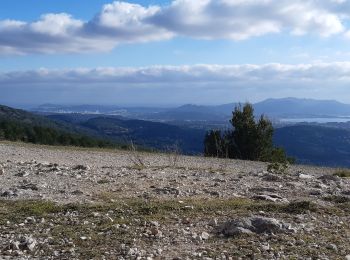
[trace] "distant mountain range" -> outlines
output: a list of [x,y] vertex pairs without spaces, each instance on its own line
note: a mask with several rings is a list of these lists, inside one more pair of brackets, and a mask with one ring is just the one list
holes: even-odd
[[[189,104],[174,108],[153,108],[145,107],[133,108],[113,106],[95,106],[87,105],[71,106],[49,105],[43,105],[33,109],[33,111],[51,113],[78,113],[93,114],[118,115],[130,118],[169,122],[172,121],[199,121],[226,122],[229,120],[234,108],[239,103],[231,103],[221,105],[213,106],[197,105]],[[286,118],[319,117],[337,117],[350,116],[350,105],[331,100],[297,99],[299,98],[284,98],[280,99],[269,99],[253,104],[256,115],[265,114],[273,119]]]

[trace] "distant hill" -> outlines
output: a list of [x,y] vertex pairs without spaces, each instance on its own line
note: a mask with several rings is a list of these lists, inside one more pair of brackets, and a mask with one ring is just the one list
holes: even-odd
[[265,114],[271,116],[280,117],[311,116],[350,116],[350,105],[341,103],[337,101],[331,100],[319,100],[309,99],[287,98],[283,98],[281,99],[268,99],[264,101],[254,104],[255,114]]
[[288,154],[296,158],[298,163],[319,165],[326,166],[339,166],[350,167],[350,132],[349,130],[330,127],[310,125],[297,125],[275,129],[274,140],[276,145],[284,147]]
[[40,126],[53,127],[59,127],[58,124],[46,118],[20,109],[16,109],[6,106],[0,105],[0,120],[9,120],[18,121],[22,123],[40,125]]
[[152,119],[170,121],[181,121],[179,120],[186,121],[228,121],[233,110],[236,104],[232,103],[233,104],[228,104],[217,106],[208,106],[188,104],[161,112],[157,113],[153,113],[152,115],[145,115],[148,119]]
[[76,131],[70,131],[67,129],[75,129],[74,125],[63,124],[53,121],[45,117],[9,107],[0,105],[0,140],[20,141],[40,144],[57,145],[67,145],[89,147],[120,147],[120,146],[112,142],[88,136],[89,135],[82,134]]

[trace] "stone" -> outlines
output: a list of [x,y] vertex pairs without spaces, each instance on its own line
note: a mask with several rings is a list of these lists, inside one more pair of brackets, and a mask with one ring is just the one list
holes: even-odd
[[313,196],[317,196],[322,195],[322,191],[318,189],[313,189],[315,190],[312,190],[308,193]]
[[10,246],[10,249],[15,250],[20,250],[19,246],[20,244],[20,242],[18,241],[13,241]]
[[283,226],[279,221],[273,218],[260,217],[256,217],[251,220],[251,222],[255,229],[254,228],[255,233],[273,233],[281,231]]
[[150,230],[152,235],[155,236],[158,234],[159,234],[160,231],[155,227],[152,227]]
[[32,224],[36,222],[36,219],[33,217],[28,217],[25,219],[25,223]]
[[213,219],[209,221],[211,222],[208,223],[209,225],[214,227],[218,225],[218,222],[216,218]]
[[331,175],[323,175],[317,179],[327,182],[328,181],[334,181],[336,182],[340,180],[341,178],[337,176]]
[[278,176],[271,174],[265,174],[262,178],[263,181],[274,182],[281,182],[282,180],[282,178]]
[[202,232],[200,237],[201,237],[202,240],[208,240],[210,236],[207,232]]
[[19,249],[23,251],[26,250],[32,252],[33,252],[37,244],[37,242],[34,238],[30,237],[22,237],[19,242]]
[[5,171],[2,165],[0,165],[0,175],[2,175],[6,172]]
[[251,221],[252,220],[245,218],[247,219],[237,220],[232,220],[225,223],[224,224],[222,227],[221,233],[225,235],[226,236],[234,236],[244,234],[252,234],[254,233],[250,230],[254,228],[253,227]]
[[74,190],[74,191],[70,193],[73,195],[83,195],[84,193],[80,190]]
[[136,256],[138,253],[138,249],[136,248],[130,248],[127,254],[129,256]]
[[17,172],[19,173],[15,174],[15,176],[20,177],[25,177],[29,176],[29,172],[25,171],[20,171],[22,172]]
[[288,200],[282,197],[277,194],[259,194],[261,195],[257,195],[253,196],[253,199],[259,200],[263,200],[275,202],[283,202],[288,203]]
[[159,222],[155,221],[152,221],[149,223],[153,226],[159,227],[160,225],[159,226]]
[[265,243],[267,244],[262,244],[261,247],[264,251],[266,251],[270,250],[270,246],[269,243]]
[[250,234],[255,233],[259,234],[268,233],[268,234],[275,233],[279,233],[285,231],[287,231],[287,227],[291,227],[290,226],[273,218],[259,217],[253,217],[251,218],[245,218],[238,220],[231,220],[225,223],[224,224],[221,229],[221,233],[227,236],[234,236],[242,234]]
[[81,165],[77,165],[72,168],[74,170],[90,170],[90,167],[89,166]]
[[304,179],[311,179],[314,177],[311,175],[305,174],[301,173],[300,175],[299,173],[299,178]]
[[18,196],[18,194],[12,190],[9,190],[2,192],[0,196],[3,197],[14,197]]
[[345,256],[345,260],[350,260],[350,255],[346,255],[348,256]]
[[180,195],[180,192],[178,188],[170,187],[166,187],[162,188],[156,188],[154,191],[158,194],[167,194],[176,195]]
[[187,225],[191,223],[191,220],[189,218],[185,218],[182,220],[182,224],[183,224]]
[[343,193],[341,194],[345,195],[349,195],[350,197],[350,190],[346,190],[341,192]]
[[36,184],[30,183],[28,183],[26,184],[21,185],[17,188],[27,190],[37,191],[39,190]]
[[328,244],[326,247],[327,249],[332,250],[337,252],[338,250],[337,246],[334,244]]
[[220,197],[221,194],[217,191],[211,191],[210,194],[212,196]]

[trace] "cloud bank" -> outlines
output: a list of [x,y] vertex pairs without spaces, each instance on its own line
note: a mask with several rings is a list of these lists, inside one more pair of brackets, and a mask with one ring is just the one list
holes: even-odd
[[0,89],[1,93],[0,102],[26,102],[30,100],[37,103],[53,102],[58,103],[107,103],[111,104],[126,103],[140,104],[209,103],[221,103],[242,100],[255,101],[270,97],[282,97],[299,95],[299,97],[330,98],[350,102],[350,98],[346,95],[350,81],[350,62],[341,62],[337,63],[323,63],[294,65],[282,64],[246,65],[204,65],[182,66],[157,66],[134,68],[111,68],[50,70],[46,69],[6,72],[0,73]]
[[58,14],[43,14],[38,21],[31,22],[19,21],[10,19],[0,21],[0,54],[56,53],[106,52],[123,43],[135,43],[165,40],[180,36],[205,40],[226,39],[238,41],[273,33],[288,33],[294,35],[314,34],[323,37],[341,34],[349,38],[350,33],[346,25],[349,21],[350,4],[348,0],[207,0],[174,0],[167,6],[145,6],[118,1],[104,5],[100,11],[88,21],[82,21],[64,13]]

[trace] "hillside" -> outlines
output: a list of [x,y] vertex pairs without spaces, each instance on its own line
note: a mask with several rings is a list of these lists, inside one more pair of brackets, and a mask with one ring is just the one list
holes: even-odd
[[152,259],[270,259],[343,259],[350,254],[349,240],[350,228],[350,179],[334,176],[335,169],[300,166],[293,166],[284,174],[266,172],[267,165],[263,163],[196,157],[186,157],[169,154],[155,154],[120,151],[109,151],[11,144],[0,143],[0,225],[0,259],[53,259]]
[[93,118],[82,124],[84,126],[96,130],[112,139],[126,140],[132,140],[135,142],[147,147],[152,147],[157,149],[166,150],[177,144],[178,148],[188,154],[202,153],[204,136],[205,131],[187,128],[186,129],[179,127],[161,123],[139,120],[124,120],[112,118]]
[[205,130],[195,129],[188,127],[182,127],[163,123],[141,120],[133,120],[117,116],[86,115],[76,114],[54,114],[47,117],[58,122],[63,122],[76,125],[74,126],[81,131],[112,140],[125,143],[130,143],[131,141],[142,146],[155,149],[162,150],[174,149],[174,144],[182,152],[186,154],[199,154],[203,152],[203,143],[205,132]]
[[39,144],[75,146],[90,147],[120,147],[118,144],[102,139],[89,136],[85,133],[79,132],[74,125],[64,123],[64,124],[53,121],[43,116],[37,115],[21,110],[15,109],[5,106],[0,106],[0,140],[21,141]]
[[284,147],[288,154],[289,155],[295,157],[299,163],[320,165],[327,166],[337,166],[350,167],[350,131],[346,129],[313,125],[298,125],[286,127],[276,129],[274,136],[274,141],[276,145]]
[[111,146],[116,146],[121,147],[121,144],[129,144],[131,141],[142,147],[159,150],[172,150],[177,149],[182,152],[188,154],[200,154],[203,150],[203,142],[205,131],[201,130],[142,120],[132,120],[118,116],[104,116],[93,114],[52,114],[47,115],[34,114],[24,111],[4,106],[0,106],[0,139],[4,139],[14,141],[22,141],[45,144],[58,145],[98,146],[102,147]]
[[8,120],[15,121],[27,124],[49,127],[58,127],[60,126],[56,123],[44,117],[28,112],[24,110],[16,109],[6,106],[0,105],[0,120]]

